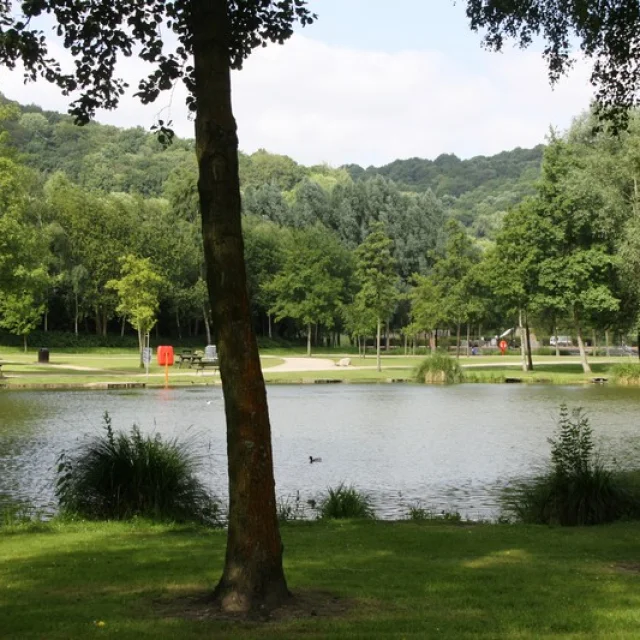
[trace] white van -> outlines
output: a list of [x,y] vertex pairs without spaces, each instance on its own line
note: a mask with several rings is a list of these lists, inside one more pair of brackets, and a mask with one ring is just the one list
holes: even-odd
[[570,336],[566,336],[558,335],[556,344],[556,336],[552,336],[550,339],[550,346],[554,346],[565,347],[573,346],[572,340]]

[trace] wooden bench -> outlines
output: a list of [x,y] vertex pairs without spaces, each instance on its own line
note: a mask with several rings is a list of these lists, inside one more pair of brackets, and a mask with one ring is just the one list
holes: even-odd
[[195,363],[196,374],[200,371],[204,371],[205,368],[211,368],[215,370],[219,369],[219,359],[201,359]]

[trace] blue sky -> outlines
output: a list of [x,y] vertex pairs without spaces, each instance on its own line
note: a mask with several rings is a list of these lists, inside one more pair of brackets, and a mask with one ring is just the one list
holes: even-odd
[[[470,31],[463,0],[455,4],[449,0],[310,0],[309,5],[320,17],[315,25],[299,30],[283,47],[271,46],[254,52],[242,72],[234,74],[234,104],[242,149],[250,153],[260,148],[285,154],[305,164],[326,162],[335,166],[351,162],[377,165],[412,156],[434,158],[442,153],[455,153],[462,157],[492,154],[519,146],[528,147],[543,142],[550,126],[563,130],[588,105],[592,90],[588,83],[589,69],[584,61],[552,92],[539,50],[522,51],[510,45],[501,55],[481,49],[481,36]],[[180,85],[171,96],[163,95],[155,105],[143,108],[132,96],[124,99],[118,111],[99,114],[98,120],[122,126],[150,126],[155,118],[172,119],[178,135],[193,136],[193,126],[184,107],[185,91]],[[67,102],[55,89],[42,84],[23,86],[21,75],[0,70],[0,90],[12,99],[39,104],[44,108],[65,111]],[[143,63],[133,58],[121,66],[121,74],[134,87],[145,70]]]

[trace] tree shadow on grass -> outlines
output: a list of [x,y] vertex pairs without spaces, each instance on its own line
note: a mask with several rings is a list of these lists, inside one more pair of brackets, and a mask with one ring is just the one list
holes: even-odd
[[[221,531],[89,525],[56,536],[36,534],[0,538],[0,636],[16,638],[85,638],[98,633],[126,638],[200,638],[391,637],[492,638],[637,637],[637,611],[640,605],[637,573],[622,569],[640,556],[640,524],[572,530],[513,526],[448,526],[436,523],[298,523],[283,527],[286,571],[291,589],[305,603],[298,615],[276,616],[259,626],[208,616],[195,600],[213,588],[222,568],[225,536]],[[311,614],[314,598],[336,606]]]

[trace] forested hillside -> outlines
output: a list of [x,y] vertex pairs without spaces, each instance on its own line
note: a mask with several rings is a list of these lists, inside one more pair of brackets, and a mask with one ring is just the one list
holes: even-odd
[[[451,216],[459,220],[476,237],[493,239],[507,210],[534,192],[534,185],[539,176],[543,149],[542,145],[532,149],[516,149],[488,157],[481,156],[463,161],[453,155],[441,155],[433,161],[419,158],[400,160],[379,168],[348,165],[341,170],[322,166],[304,167],[290,158],[261,151],[250,155],[242,154],[240,160],[242,188],[277,187],[285,200],[291,201],[290,192],[309,178],[328,192],[338,183],[363,182],[378,175],[394,182],[399,191],[411,193],[433,193]],[[76,127],[68,116],[32,106],[15,105],[20,109],[20,117],[5,123],[12,144],[20,153],[26,165],[47,175],[60,170],[75,183],[85,188],[113,192],[123,192],[155,197],[165,195],[167,180],[173,184],[195,173],[192,140],[176,139],[168,149],[163,148],[152,134],[140,127],[127,129],[92,123],[82,128]]]

